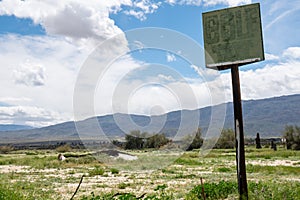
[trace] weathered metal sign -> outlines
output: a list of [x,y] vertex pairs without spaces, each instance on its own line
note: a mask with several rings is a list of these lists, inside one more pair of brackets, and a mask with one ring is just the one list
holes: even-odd
[[260,10],[260,5],[258,3],[226,9],[203,13],[204,46],[206,53],[205,58],[207,68],[218,68],[219,70],[226,69],[233,65],[243,65],[264,60],[264,55],[262,34]]

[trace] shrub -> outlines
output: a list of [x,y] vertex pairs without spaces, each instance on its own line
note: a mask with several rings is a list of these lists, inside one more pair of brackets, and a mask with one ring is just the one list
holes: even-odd
[[111,168],[110,170],[112,174],[118,174],[119,172],[119,170],[114,168]]
[[72,151],[72,149],[70,145],[66,144],[63,145],[56,148],[56,151],[60,153],[63,153]]
[[5,154],[6,154],[14,150],[15,149],[11,146],[7,145],[3,146],[0,146],[0,153]]
[[[221,181],[218,183],[204,183],[203,185],[206,198],[207,199],[224,199],[228,197],[228,196],[232,194],[236,194],[238,190],[237,189],[237,185],[235,182]],[[187,199],[203,199],[202,196],[202,185],[197,185],[199,186],[196,186],[191,190],[187,196]]]
[[[150,135],[146,132],[142,133],[139,131],[131,131],[130,134],[126,135],[125,138],[126,141],[124,147],[125,145],[125,149],[134,149],[153,148],[159,148],[165,145],[170,142],[170,140],[166,138],[167,137],[163,134],[156,134],[150,137],[147,137]],[[114,143],[115,145],[119,143],[121,143],[116,141]]]
[[118,186],[119,189],[124,189],[129,185],[123,182],[121,183],[119,183]]
[[231,129],[226,129],[222,130],[220,137],[218,141],[215,146],[215,148],[220,149],[228,149],[235,148],[235,134],[233,130]]
[[104,169],[97,166],[98,167],[96,167],[93,169],[89,171],[89,176],[93,176],[102,175],[106,172],[105,171]]
[[202,146],[203,142],[202,134],[201,132],[201,128],[198,128],[196,132],[195,137],[194,137],[192,142],[187,149],[187,151],[190,151],[194,149],[198,149]]
[[286,145],[287,149],[298,150],[300,150],[300,127],[296,126],[286,126],[284,131],[283,136],[286,140]]
[[144,140],[140,131],[136,130],[138,131],[131,131],[129,135],[128,133],[125,137],[126,142],[125,145],[125,149],[142,149],[144,145]]
[[165,145],[170,142],[170,140],[166,138],[167,137],[163,134],[156,134],[146,139],[145,146],[145,148],[159,148]]

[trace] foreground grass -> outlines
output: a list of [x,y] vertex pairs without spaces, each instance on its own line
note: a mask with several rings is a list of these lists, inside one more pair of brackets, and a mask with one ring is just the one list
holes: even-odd
[[[75,199],[91,200],[98,199],[136,199],[143,195],[144,199],[185,199],[189,200],[202,198],[202,187],[199,179],[203,178],[206,199],[234,199],[238,198],[236,181],[235,150],[214,150],[204,157],[198,151],[186,152],[178,158],[177,154],[166,155],[158,151],[135,151],[129,153],[137,155],[139,159],[134,161],[114,160],[110,162],[101,162],[87,152],[66,152],[67,160],[63,162],[57,161],[57,151],[18,151],[0,155],[0,199],[70,199],[75,190],[82,175],[85,177]],[[300,199],[300,151],[289,151],[279,147],[277,151],[266,149],[257,150],[252,147],[247,147],[246,151],[248,186],[250,199]]]

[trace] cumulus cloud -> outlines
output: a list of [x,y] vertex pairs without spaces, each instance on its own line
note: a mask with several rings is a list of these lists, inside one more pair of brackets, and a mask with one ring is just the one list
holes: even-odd
[[[25,107],[29,116],[30,111],[27,107],[35,107],[44,109],[52,112],[59,113],[59,115],[53,115],[53,121],[49,120],[47,124],[61,122],[62,119],[66,120],[72,119],[72,96],[77,73],[88,52],[82,50],[78,50],[77,46],[63,39],[49,37],[47,36],[27,36],[7,35],[1,37],[0,55],[1,65],[0,82],[1,88],[0,101],[13,106],[18,106]],[[40,118],[43,122],[43,112],[37,112],[37,114],[41,114]],[[33,119],[29,117],[27,123],[30,123]],[[34,123],[38,125],[38,116]],[[0,123],[5,123],[4,118]]]
[[[240,80],[241,84],[242,96],[243,100],[252,99],[259,99],[285,95],[298,94],[300,93],[300,81],[298,77],[300,76],[300,55],[298,54],[299,48],[292,47],[294,48],[289,48],[284,51],[277,61],[260,68],[254,70],[240,71]],[[215,80],[216,83],[221,79],[223,80],[226,87],[226,95],[229,102],[232,98],[231,83],[231,73],[223,73],[220,78]]]
[[27,62],[22,64],[15,70],[14,69],[15,83],[19,84],[23,84],[27,86],[43,86],[45,83],[45,74],[44,76],[45,71],[44,67],[39,64],[31,63]]
[[54,111],[44,109],[39,107],[31,106],[0,106],[0,122],[3,124],[16,124],[29,125],[34,127],[38,127],[50,125],[56,122],[60,122],[67,119],[61,115],[61,114]]
[[151,14],[155,12],[159,7],[161,4],[161,2],[155,2],[148,0],[139,0],[137,1],[132,1],[132,3],[130,5],[131,9],[127,10],[126,10],[123,12],[127,15],[130,15],[135,17],[142,21],[147,19],[146,15],[149,14]]
[[288,59],[292,59],[299,60],[300,58],[300,47],[290,47],[283,52],[283,57]]
[[100,42],[122,32],[115,24],[113,20],[109,18],[109,14],[112,8],[117,9],[122,5],[127,5],[131,3],[129,0],[109,1],[91,1],[83,2],[78,0],[60,1],[53,2],[51,1],[32,1],[10,0],[4,0],[0,2],[0,15],[14,15],[19,18],[28,18],[33,19],[34,23],[42,25],[47,34],[68,37],[76,41],[79,39],[93,39]]

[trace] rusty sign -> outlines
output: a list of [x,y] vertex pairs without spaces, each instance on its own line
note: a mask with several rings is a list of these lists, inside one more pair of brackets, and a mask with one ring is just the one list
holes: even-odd
[[203,23],[204,45],[206,53],[205,58],[207,67],[221,70],[224,69],[228,69],[230,65],[243,65],[264,60],[264,55],[262,33],[261,23],[260,6],[258,2],[254,4],[246,5],[209,12],[203,13]]

